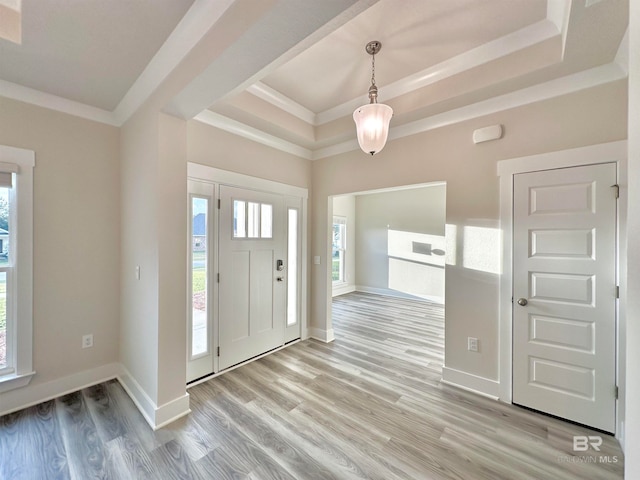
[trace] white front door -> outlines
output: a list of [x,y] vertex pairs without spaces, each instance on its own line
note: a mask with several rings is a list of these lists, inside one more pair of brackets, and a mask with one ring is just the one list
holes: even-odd
[[609,432],[615,431],[615,409],[616,227],[616,193],[612,187],[616,182],[616,164],[594,165],[514,175],[513,272],[513,402],[528,407]]
[[224,369],[261,354],[284,344],[286,319],[286,237],[284,200],[282,196],[222,185],[220,189],[220,200],[219,243],[220,247],[219,270],[219,369]]

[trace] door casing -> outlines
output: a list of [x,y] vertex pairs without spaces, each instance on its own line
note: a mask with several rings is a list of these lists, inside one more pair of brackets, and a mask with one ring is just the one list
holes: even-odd
[[[228,171],[188,161],[187,168],[187,176],[189,180],[214,184],[218,186],[222,184],[273,193],[299,199],[301,204],[300,209],[300,235],[301,253],[299,258],[300,264],[300,294],[299,305],[300,339],[309,339],[309,332],[307,316],[308,306],[307,292],[308,288],[307,274],[308,270],[307,226],[308,222],[308,189],[273,181]],[[212,328],[214,332],[218,332],[219,326],[219,321],[217,309],[218,301],[218,284],[214,283],[213,302],[214,300]],[[218,357],[214,355],[214,372],[220,372]],[[218,259],[218,242],[214,240],[214,247],[211,252]],[[219,268],[216,261],[212,268],[212,273],[217,273]],[[218,221],[218,211],[215,207],[214,212],[216,226]],[[187,316],[185,316],[185,330],[187,327]],[[201,382],[200,381],[189,384],[193,386]],[[191,308],[190,300],[187,304],[187,308]],[[218,342],[214,342],[214,347],[218,347]],[[216,199],[219,194],[216,187]]]
[[[618,141],[609,143],[499,161],[497,167],[497,173],[500,179],[500,221],[502,236],[502,273],[500,277],[499,340],[500,347],[499,356],[499,400],[508,403],[512,403],[512,337],[513,253],[513,178],[514,174],[605,163],[617,162],[618,185],[626,185],[627,141]],[[617,331],[616,336],[616,384],[623,387],[624,377],[620,371],[621,359],[625,359],[624,342],[620,342],[620,332],[626,320],[623,307],[626,290],[619,280],[625,277],[625,272],[620,272],[620,267],[626,264],[626,258],[622,258],[626,249],[626,203],[624,196],[627,190],[622,187],[618,213],[617,236],[618,240],[617,251],[617,280],[621,291],[619,305],[616,314]],[[616,407],[616,437],[620,431],[620,399]]]

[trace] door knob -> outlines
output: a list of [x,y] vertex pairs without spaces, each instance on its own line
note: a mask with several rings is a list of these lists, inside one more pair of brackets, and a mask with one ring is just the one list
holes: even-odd
[[517,303],[521,306],[526,306],[528,303],[527,299],[523,298],[519,298],[517,301]]
[[278,277],[275,279],[279,282],[282,282],[284,280],[283,277]]

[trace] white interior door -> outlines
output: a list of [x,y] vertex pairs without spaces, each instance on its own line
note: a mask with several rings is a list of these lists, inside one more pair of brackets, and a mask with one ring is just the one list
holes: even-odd
[[219,256],[220,273],[219,284],[219,369],[224,369],[284,344],[284,334],[286,322],[286,254],[284,201],[282,196],[222,185],[220,189]]
[[514,175],[514,204],[513,243],[514,247],[513,352],[513,402],[528,407],[610,432],[615,431],[615,370],[616,266],[616,192],[612,187],[616,182],[616,164],[595,165]]
[[190,241],[188,255],[189,260],[188,277],[188,297],[191,305],[188,312],[187,341],[187,383],[213,373],[214,369],[214,352],[213,323],[214,291],[211,279],[213,268],[214,251],[213,228],[215,224],[214,211],[215,188],[213,184],[204,182],[188,181],[189,201],[188,207],[189,215],[189,235]]

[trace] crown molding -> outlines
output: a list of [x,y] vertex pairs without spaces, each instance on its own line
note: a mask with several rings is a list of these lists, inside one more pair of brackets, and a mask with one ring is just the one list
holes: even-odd
[[122,126],[150,96],[218,20],[236,0],[218,0],[214,2],[207,0],[196,0],[120,102],[113,112],[13,83],[0,80],[0,91],[2,96],[56,111],[114,126]]
[[[435,115],[406,124],[391,128],[389,134],[389,141],[398,139],[472,119],[565,95],[575,92],[623,79],[627,77],[627,72],[617,63],[613,62],[608,64],[590,69],[516,91]],[[313,151],[312,159],[316,160],[359,149],[357,141],[351,140]]]
[[248,92],[261,99],[312,125],[316,125],[316,114],[310,110],[263,83],[259,81],[247,88]]
[[266,133],[262,131],[208,110],[204,110],[193,119],[201,122],[239,136],[273,148],[310,160],[312,159],[312,154],[311,150],[305,148],[272,135]]
[[112,112],[71,100],[58,96],[6,81],[0,79],[0,88],[1,96],[12,99],[86,119],[114,126],[121,126],[117,120]]

